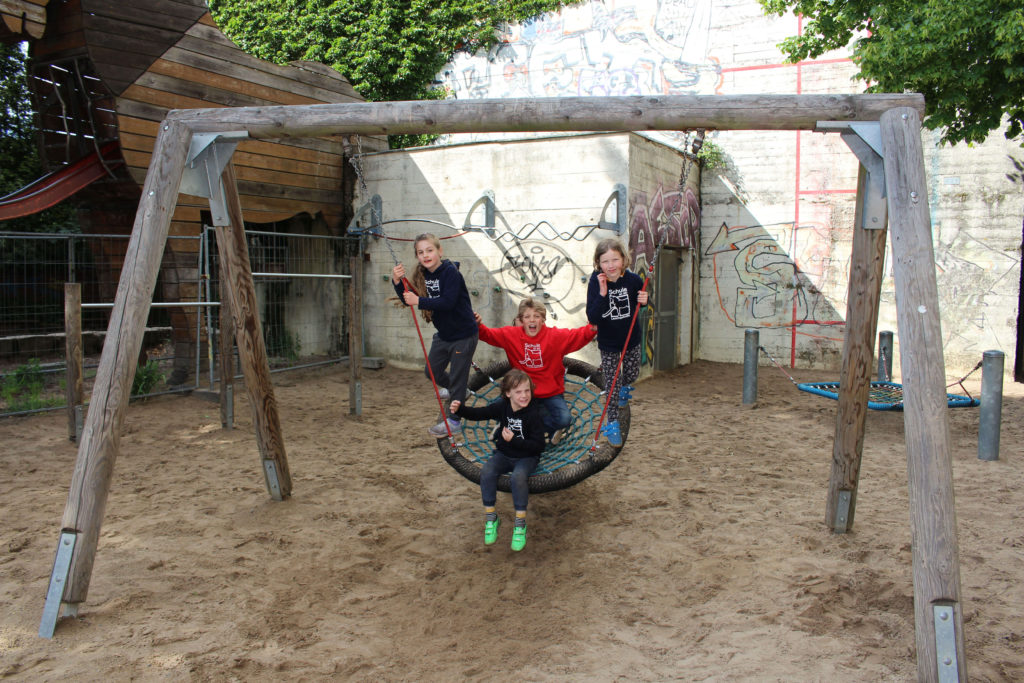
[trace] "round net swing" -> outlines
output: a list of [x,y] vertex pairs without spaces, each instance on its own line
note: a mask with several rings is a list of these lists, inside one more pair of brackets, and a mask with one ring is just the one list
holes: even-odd
[[[604,408],[604,379],[599,369],[588,363],[572,358],[565,358],[565,399],[573,416],[573,421],[557,445],[548,445],[541,457],[537,468],[529,479],[529,491],[535,494],[567,488],[604,469],[616,458],[622,446],[614,447],[605,441],[599,442],[591,452],[596,430]],[[497,422],[463,420],[463,428],[455,448],[447,437],[438,438],[438,446],[446,462],[460,474],[479,485],[482,465],[491,455],[495,446],[491,437]],[[510,368],[508,361],[504,360],[474,372],[469,379],[466,405],[484,405],[500,397],[499,380]],[[628,436],[631,409],[626,405],[619,408],[619,420],[623,446]],[[498,481],[498,491],[511,492],[509,475],[501,475]]]

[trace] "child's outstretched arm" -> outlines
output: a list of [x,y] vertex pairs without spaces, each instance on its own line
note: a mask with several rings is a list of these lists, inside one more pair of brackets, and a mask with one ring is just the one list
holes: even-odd
[[581,349],[594,339],[597,334],[597,326],[592,324],[588,324],[577,328],[566,330],[566,335],[564,339],[563,354],[567,354]]
[[450,405],[451,412],[456,415],[471,420],[477,420],[498,419],[501,415],[502,408],[500,401],[483,406],[475,407],[464,405],[461,401],[453,400]]

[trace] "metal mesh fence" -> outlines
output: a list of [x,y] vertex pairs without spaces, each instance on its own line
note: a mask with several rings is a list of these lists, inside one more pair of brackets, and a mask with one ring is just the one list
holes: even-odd
[[[359,253],[359,238],[256,231],[245,231],[263,334],[272,371],[295,369],[336,362],[346,357],[348,352],[347,301],[349,281],[349,258]],[[206,227],[204,234],[208,299],[220,298],[220,269],[215,229]],[[219,345],[215,341],[209,350],[210,359],[209,383],[211,387],[220,375]],[[210,337],[216,340],[219,333],[218,312],[211,310],[206,313]],[[239,376],[236,356],[234,360],[235,376]]]
[[[82,336],[84,388],[87,400],[96,371],[128,243],[128,235],[41,234],[0,232],[0,416],[63,408],[65,404],[65,357],[64,284],[78,282],[82,291]],[[346,310],[348,257],[358,253],[358,239],[250,231],[247,238],[265,340],[273,370],[284,370],[337,361],[347,355],[348,335]],[[169,237],[156,284],[132,394],[142,396],[197,389],[205,370],[212,388],[221,365],[217,353],[220,289],[217,252],[214,229],[206,229],[197,237]]]

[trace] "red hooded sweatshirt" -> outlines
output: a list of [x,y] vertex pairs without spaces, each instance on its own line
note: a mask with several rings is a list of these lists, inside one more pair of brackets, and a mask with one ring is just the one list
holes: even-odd
[[536,336],[529,337],[521,327],[511,326],[491,329],[480,323],[479,328],[479,339],[489,344],[504,349],[512,367],[524,370],[531,378],[535,385],[534,397],[545,398],[564,393],[564,356],[580,349],[595,338],[597,331],[595,326],[587,325],[573,329],[567,329],[543,326]]

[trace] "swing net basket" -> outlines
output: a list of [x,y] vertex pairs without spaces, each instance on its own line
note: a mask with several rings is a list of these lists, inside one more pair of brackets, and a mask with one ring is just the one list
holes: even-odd
[[[903,410],[903,388],[901,384],[883,381],[870,382],[870,387],[868,399],[868,408],[874,410]],[[816,383],[798,383],[797,386],[800,390],[837,400],[840,382],[818,382]],[[947,406],[952,407],[975,407],[980,405],[980,401],[966,395],[947,393]]]
[[[548,445],[542,454],[537,468],[528,480],[530,493],[542,493],[565,489],[602,470],[616,458],[622,447],[614,447],[603,440],[591,451],[596,429],[604,408],[604,379],[599,369],[588,363],[572,358],[565,358],[565,398],[574,419],[556,446]],[[494,444],[491,436],[497,424],[494,420],[478,421],[463,420],[461,436],[456,435],[457,448],[446,437],[438,438],[438,446],[446,462],[460,474],[479,485],[482,466],[494,451]],[[503,360],[472,373],[468,383],[467,406],[481,406],[500,398],[499,380],[510,368],[508,361]],[[631,408],[627,405],[619,408],[619,421],[623,445],[628,437]],[[508,474],[498,477],[498,490],[510,493],[510,478]]]

